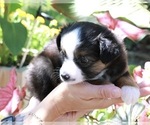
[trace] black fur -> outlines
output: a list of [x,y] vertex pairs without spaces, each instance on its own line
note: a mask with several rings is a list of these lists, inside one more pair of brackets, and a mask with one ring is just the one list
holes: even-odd
[[[77,22],[79,23],[75,23],[64,28],[59,35],[57,39],[57,45],[59,49],[60,52],[61,50],[61,37],[67,33],[74,30],[78,28],[80,28],[80,32],[79,35],[81,43],[76,49],[76,51],[74,53],[74,61],[78,67],[82,70],[83,74],[84,75],[86,80],[88,81],[95,77],[95,76],[99,74],[103,71],[105,71],[105,75],[104,73],[99,79],[99,82],[107,81],[114,82],[115,84],[115,80],[121,76],[126,72],[127,72],[127,57],[124,45],[116,38],[112,32],[105,27],[100,25],[88,22]],[[99,62],[97,61],[102,61],[106,66],[104,69],[97,71],[91,69],[95,63]],[[81,63],[82,62],[82,58],[83,56],[87,58],[88,58],[89,62]],[[80,53],[84,53],[82,52],[86,53],[85,55],[81,55]]]
[[[47,46],[38,56],[34,58],[31,63],[35,67],[29,70],[28,71],[27,80],[29,88],[32,92],[34,96],[36,96],[40,101],[61,82],[59,78],[59,70],[62,64],[62,60],[61,55],[64,56],[65,54],[61,49],[61,37],[65,34],[77,28],[80,28],[80,33],[79,35],[81,43],[74,53],[74,61],[82,71],[87,81],[89,81],[93,84],[96,84],[90,80],[99,74],[103,71],[105,71],[105,73],[97,80],[100,81],[100,82],[95,82],[101,84],[101,80],[102,81],[109,81],[113,82],[118,86],[120,86],[119,83],[115,82],[117,79],[127,72],[127,61],[125,49],[123,45],[116,38],[106,27],[100,26],[100,25],[87,22],[77,22],[79,23],[74,23],[67,26],[62,29],[56,40],[56,44],[55,42]],[[101,70],[96,69],[96,68],[100,68],[94,63],[101,64],[101,63],[106,66]],[[87,54],[85,59],[80,54],[81,51]],[[85,62],[87,57],[88,59],[88,63]],[[59,51],[62,53],[64,54],[60,54]],[[70,41],[71,43],[71,39],[70,37]],[[56,46],[57,43],[57,48]],[[66,58],[68,57],[63,57]]]
[[62,63],[61,62],[61,58],[58,50],[56,46],[55,40],[49,43],[40,54],[31,61],[30,65],[33,65],[27,70],[27,74],[26,76],[28,89],[29,89],[33,96],[37,97],[40,101],[44,99],[49,93],[51,91],[60,83],[59,73],[59,69],[60,69]]

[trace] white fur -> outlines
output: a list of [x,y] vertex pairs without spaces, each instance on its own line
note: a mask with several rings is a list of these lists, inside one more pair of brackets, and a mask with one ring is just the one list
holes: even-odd
[[100,78],[106,73],[107,69],[106,69],[102,71],[98,74],[98,75],[91,79],[89,80],[96,80]]
[[62,39],[61,42],[61,48],[65,50],[69,60],[73,60],[73,55],[74,51],[76,48],[79,43],[80,45],[80,40],[78,34],[79,36],[80,30],[81,29],[76,29],[64,35],[61,39]]
[[69,83],[76,84],[74,83],[78,83],[84,80],[84,78],[82,74],[82,72],[75,63],[73,59],[74,59],[74,52],[76,48],[80,43],[80,40],[78,35],[80,34],[80,29],[76,29],[66,34],[62,37],[61,46],[62,49],[65,50],[67,57],[64,61],[60,70],[60,78],[63,80],[61,77],[61,74],[67,74],[69,75],[71,80],[70,81]]
[[60,78],[63,80],[61,77],[61,73],[62,74],[66,73],[69,74],[71,81],[69,83],[75,84],[76,83],[82,82],[84,79],[83,74],[82,76],[82,72],[72,60],[66,60],[63,64],[60,70]]
[[138,88],[137,87],[129,86],[124,86],[120,89],[122,89],[122,97],[121,97],[123,101],[127,104],[135,104],[138,100],[140,96],[140,92]]

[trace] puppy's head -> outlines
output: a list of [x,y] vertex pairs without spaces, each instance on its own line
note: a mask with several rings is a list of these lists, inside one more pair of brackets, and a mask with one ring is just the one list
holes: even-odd
[[81,82],[86,80],[90,80],[94,79],[101,74],[101,76],[104,72],[104,70],[108,64],[118,56],[120,52],[121,46],[117,39],[114,36],[106,27],[100,26],[100,25],[88,22],[77,22],[64,27],[60,33],[57,38],[57,45],[59,50],[62,55],[63,59],[63,63],[61,68],[60,71],[60,77],[62,81],[66,81],[72,83],[76,83]]

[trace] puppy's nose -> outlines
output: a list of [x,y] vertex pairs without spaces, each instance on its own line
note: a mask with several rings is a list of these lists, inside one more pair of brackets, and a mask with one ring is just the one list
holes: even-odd
[[62,77],[64,81],[66,81],[70,79],[70,76],[67,74],[61,74],[61,78]]

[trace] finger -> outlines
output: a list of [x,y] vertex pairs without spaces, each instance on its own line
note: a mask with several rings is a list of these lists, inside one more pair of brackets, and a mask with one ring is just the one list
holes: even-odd
[[104,85],[92,85],[88,83],[85,84],[88,84],[84,87],[86,87],[86,91],[88,92],[89,99],[91,96],[91,98],[95,97],[96,98],[117,98],[121,97],[121,89],[118,87],[112,84]]
[[150,94],[150,87],[144,87],[140,89],[140,91],[141,97],[142,97],[146,96]]
[[145,87],[150,87],[150,81],[148,80],[143,80],[142,82],[138,84],[140,88]]
[[89,100],[87,99],[96,98],[116,98],[121,97],[121,89],[113,84],[107,83],[105,84],[107,85],[93,85],[87,82],[81,82],[83,83],[73,84],[62,84],[64,88],[64,85],[68,90],[69,91],[73,91],[70,93],[77,93],[77,95],[81,95],[82,96],[81,98],[85,99]]

